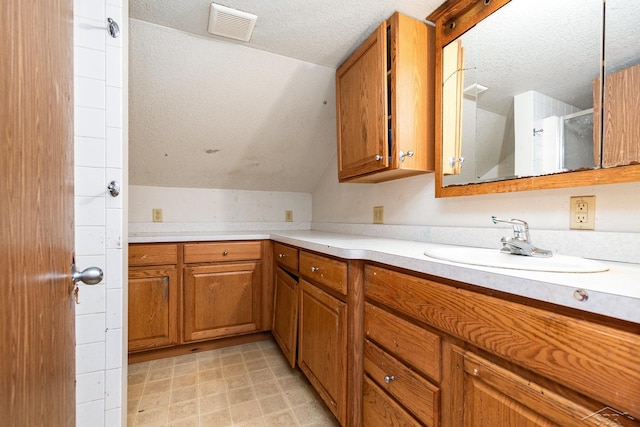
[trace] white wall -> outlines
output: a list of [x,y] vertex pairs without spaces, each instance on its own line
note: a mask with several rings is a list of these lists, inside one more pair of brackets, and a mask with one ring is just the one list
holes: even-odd
[[[434,195],[434,174],[429,174],[378,184],[339,184],[337,180],[337,161],[334,157],[313,194],[313,222],[372,224],[372,206],[384,205],[384,224],[466,227],[495,227],[490,220],[491,215],[507,218],[520,218],[528,221],[532,229],[559,230],[569,230],[569,196],[596,195],[596,231],[625,232],[640,233],[640,227],[640,182],[624,184],[581,187],[562,189],[436,199]],[[583,236],[590,231],[575,231]]]
[[[128,0],[75,0],[74,5],[74,37],[75,217],[76,263],[80,270],[94,265],[103,268],[105,279],[98,285],[80,285],[79,303],[76,307],[76,398],[77,426],[117,426],[126,425],[124,398],[126,394],[126,291],[123,287],[126,238],[126,192],[117,198],[106,195],[106,187],[111,180],[118,180],[126,191],[126,149],[126,140],[123,120],[126,82],[123,78],[126,60],[126,46],[122,41],[126,37]],[[122,33],[119,39],[108,37],[105,30],[107,16],[119,23]]]
[[160,207],[163,211],[163,223],[233,223],[244,222],[279,223],[285,221],[285,210],[292,210],[294,223],[310,223],[312,210],[311,205],[312,198],[310,193],[212,189],[161,187],[131,185],[129,189],[130,193],[129,202],[129,220],[134,228],[136,223],[148,223],[152,221],[152,209]]

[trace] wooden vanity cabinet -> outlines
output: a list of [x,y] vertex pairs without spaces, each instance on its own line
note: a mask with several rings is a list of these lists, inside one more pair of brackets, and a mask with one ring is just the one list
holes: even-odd
[[435,36],[433,27],[409,17],[396,13],[380,25],[362,45],[337,69],[336,76],[338,176],[340,182],[380,182],[419,174],[434,170],[434,108]]
[[178,250],[176,244],[146,244],[142,245],[131,245],[129,249],[128,305],[129,309],[128,324],[128,351],[132,352],[166,347],[176,345],[178,341],[179,303],[179,293],[177,267],[178,259]]
[[299,297],[297,272],[298,268],[298,249],[275,242],[274,247],[275,270],[274,281],[274,296],[272,334],[292,368],[296,366]]
[[[395,358],[424,376],[440,395],[440,425],[444,427],[471,426],[489,426],[494,427],[518,425],[546,426],[601,425],[603,410],[619,418],[622,425],[636,425],[640,412],[640,371],[636,368],[640,363],[640,335],[637,328],[601,319],[592,321],[544,308],[534,307],[515,300],[485,294],[483,290],[456,283],[441,283],[438,279],[407,274],[375,265],[366,265],[364,275],[366,305],[365,314],[365,337]],[[399,370],[388,364],[377,371],[371,368],[367,351],[365,358],[366,381],[375,380],[381,389],[380,374],[395,375]],[[376,333],[379,326],[371,325],[370,319],[380,324],[398,325],[396,335]],[[405,409],[409,409],[407,398],[387,390],[386,394]],[[364,420],[377,410],[367,403],[365,394]],[[419,351],[408,351],[405,346],[423,348]],[[434,415],[438,415],[438,402],[434,400]],[[433,365],[434,351],[441,363]],[[431,371],[424,370],[423,366],[431,366]]]
[[262,329],[262,294],[261,267],[262,243],[258,241],[249,242],[225,242],[185,244],[183,277],[184,287],[184,325],[183,336],[184,342],[200,341],[221,337],[254,332]]

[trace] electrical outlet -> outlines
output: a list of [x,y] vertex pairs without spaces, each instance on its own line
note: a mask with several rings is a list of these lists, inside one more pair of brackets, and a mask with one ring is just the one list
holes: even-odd
[[570,198],[570,229],[587,230],[595,230],[595,196],[574,196]]
[[384,222],[384,207],[382,206],[374,206],[373,209],[373,223],[376,224],[383,224]]
[[152,209],[152,221],[155,222],[162,222],[163,220],[163,212],[161,208],[156,208]]
[[285,221],[288,222],[293,222],[293,211],[291,210],[285,210]]

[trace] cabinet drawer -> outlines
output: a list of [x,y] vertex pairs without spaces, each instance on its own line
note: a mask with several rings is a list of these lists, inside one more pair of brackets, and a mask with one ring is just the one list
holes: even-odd
[[385,394],[378,386],[365,376],[363,386],[363,414],[362,425],[368,427],[386,427],[390,426],[407,427],[423,427],[399,405]]
[[409,411],[424,424],[429,427],[438,425],[439,389],[412,370],[368,340],[365,340],[365,356],[364,365],[365,373],[381,388],[403,405]]
[[195,263],[216,262],[229,261],[252,260],[261,258],[261,241],[238,242],[195,243],[184,244],[184,263]]
[[347,267],[346,262],[336,260],[326,257],[309,253],[310,252],[300,251],[300,274],[320,284],[324,285],[345,295],[347,294]]
[[128,263],[130,267],[156,265],[173,265],[177,264],[177,244],[131,244],[129,246]]
[[441,358],[440,337],[415,325],[389,313],[380,308],[365,302],[365,337],[374,341],[416,369],[439,383],[441,375],[440,362]]
[[298,249],[278,243],[274,243],[274,255],[277,262],[295,271],[299,270],[298,269]]

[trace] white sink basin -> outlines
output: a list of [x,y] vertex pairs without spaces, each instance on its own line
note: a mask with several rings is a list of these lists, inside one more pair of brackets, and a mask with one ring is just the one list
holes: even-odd
[[430,257],[446,261],[479,266],[534,271],[573,273],[590,273],[607,271],[609,268],[601,262],[578,257],[558,255],[548,258],[543,258],[505,254],[496,249],[492,249],[469,247],[443,247],[425,251],[424,254]]

